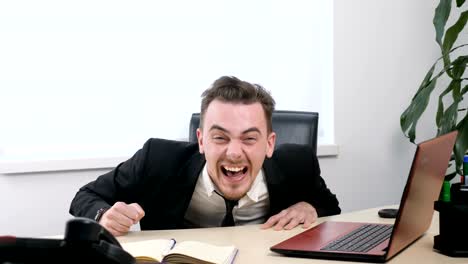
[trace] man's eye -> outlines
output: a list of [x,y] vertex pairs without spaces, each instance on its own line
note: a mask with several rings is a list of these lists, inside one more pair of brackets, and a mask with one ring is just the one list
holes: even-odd
[[224,141],[227,140],[223,137],[219,136],[214,136],[213,139],[214,140],[218,142]]
[[256,142],[257,139],[254,137],[249,137],[243,140],[247,142],[249,143],[253,143]]

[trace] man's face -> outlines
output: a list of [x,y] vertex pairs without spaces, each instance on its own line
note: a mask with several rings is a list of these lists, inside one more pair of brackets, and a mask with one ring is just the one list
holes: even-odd
[[222,102],[218,100],[214,100],[209,105],[204,116],[203,131],[198,129],[197,134],[200,152],[205,155],[209,175],[214,183],[226,198],[235,200],[241,198],[248,192],[252,185],[263,164],[265,157],[271,157],[273,153],[276,135],[273,131],[268,135],[266,118],[261,104],[257,102],[252,104],[230,103]]

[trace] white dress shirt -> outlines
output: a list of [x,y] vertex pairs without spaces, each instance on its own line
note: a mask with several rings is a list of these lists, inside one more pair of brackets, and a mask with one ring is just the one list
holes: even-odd
[[[221,193],[216,187],[208,174],[206,164],[197,181],[196,186],[184,218],[186,226],[195,228],[200,227],[219,227],[226,213],[226,206],[223,198],[215,192]],[[265,223],[269,207],[269,199],[268,192],[263,172],[261,169],[249,191],[239,200],[238,205],[234,207],[233,212],[234,221],[236,225],[257,224]]]

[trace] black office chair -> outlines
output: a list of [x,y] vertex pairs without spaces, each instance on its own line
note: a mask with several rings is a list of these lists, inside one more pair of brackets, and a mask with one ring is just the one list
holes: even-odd
[[[316,154],[317,144],[318,123],[319,115],[317,112],[287,111],[278,110],[280,111],[274,111],[272,117],[272,123],[273,129],[276,133],[276,147],[284,143],[292,143],[306,145],[310,145]],[[196,130],[199,126],[200,118],[200,113],[193,113],[191,119],[189,129],[189,142],[197,142]]]

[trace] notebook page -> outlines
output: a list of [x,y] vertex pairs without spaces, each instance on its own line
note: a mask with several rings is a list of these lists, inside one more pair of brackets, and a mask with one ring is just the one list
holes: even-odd
[[200,242],[194,241],[184,241],[178,243],[170,252],[169,254],[181,254],[186,255],[209,262],[216,263],[232,263],[233,260],[238,250],[233,246],[217,246]]
[[150,240],[134,242],[122,243],[122,247],[134,257],[142,260],[147,258],[145,257],[149,257],[161,262],[164,255],[168,253],[174,245],[176,243],[174,239],[153,239],[155,240]]

